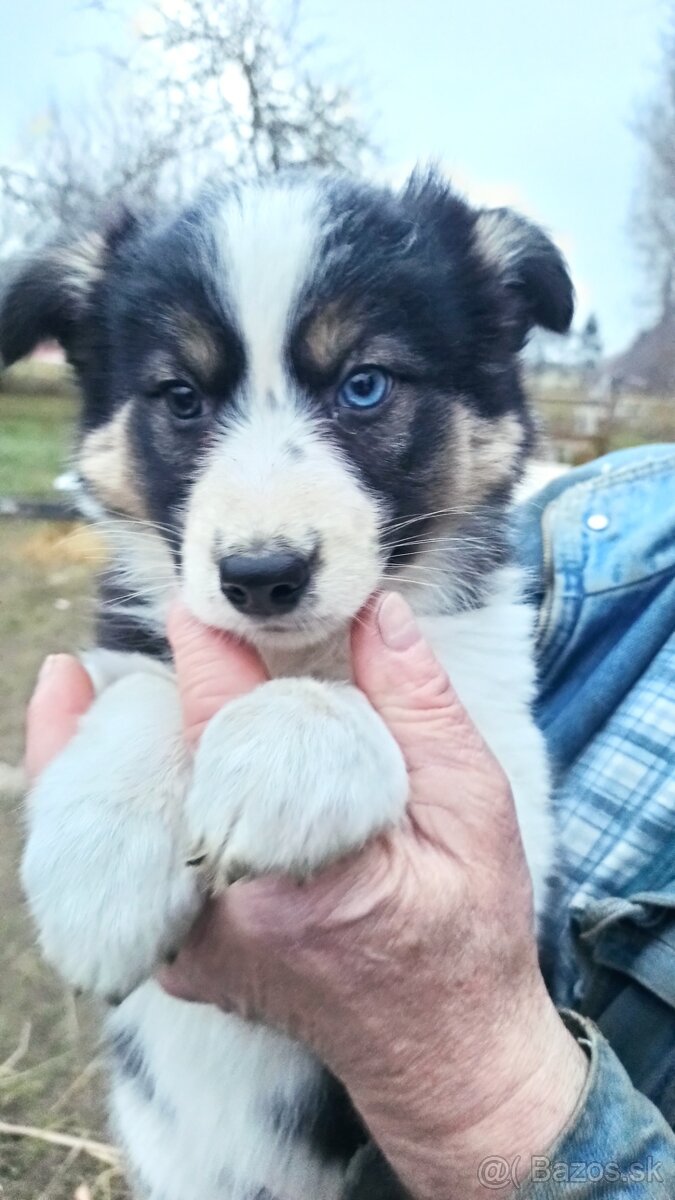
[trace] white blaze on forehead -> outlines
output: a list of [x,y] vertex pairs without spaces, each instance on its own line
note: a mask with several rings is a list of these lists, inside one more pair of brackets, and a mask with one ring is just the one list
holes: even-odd
[[308,556],[318,550],[318,563],[306,603],[300,606],[296,636],[304,644],[345,626],[375,588],[382,571],[378,535],[380,517],[378,501],[361,484],[310,409],[295,403],[296,391],[288,374],[288,343],[297,302],[318,261],[318,247],[329,216],[319,190],[293,186],[248,187],[223,205],[217,215],[217,257],[212,269],[222,281],[222,298],[243,339],[246,359],[244,392],[204,459],[188,500],[183,545],[183,585],[189,608],[205,622],[255,640],[265,639],[264,630],[228,602],[221,592],[217,561],[228,554],[257,551],[283,543]]
[[248,390],[251,401],[266,400],[271,392],[281,401],[285,382],[284,361],[286,341],[294,306],[303,285],[310,275],[321,225],[320,201],[317,191],[306,186],[275,186],[245,188],[240,196],[228,201],[222,212],[222,233],[219,240],[227,299],[244,340],[247,359]]

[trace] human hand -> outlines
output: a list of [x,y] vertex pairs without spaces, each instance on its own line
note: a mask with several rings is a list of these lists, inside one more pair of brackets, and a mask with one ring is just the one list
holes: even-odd
[[[411,804],[407,824],[301,888],[288,880],[270,879],[238,884],[208,906],[172,968],[162,973],[162,984],[176,996],[209,1002],[275,1024],[308,1043],[345,1083],[374,1137],[410,1190],[420,1198],[488,1195],[477,1175],[478,1163],[489,1154],[515,1159],[542,1152],[565,1125],[583,1085],[587,1062],[548,1000],[537,965],[529,882],[508,785],[398,598],[388,597],[370,608],[353,630],[354,678],[394,734],[405,754],[411,781]],[[265,672],[253,652],[203,628],[179,611],[172,628],[188,740],[195,744],[204,725],[226,700],[265,679]],[[66,668],[64,663],[39,688],[28,726],[34,729]],[[29,760],[40,761],[39,745],[29,737]]]
[[389,596],[369,608],[353,629],[353,676],[403,749],[410,776],[411,796],[407,823],[302,887],[284,878],[238,884],[208,906],[172,968],[162,973],[162,984],[177,997],[208,1002],[273,1024],[309,1043],[345,1084],[376,1140],[412,1194],[426,1200],[462,1194],[463,1200],[494,1193],[479,1177],[478,1166],[488,1155],[523,1162],[545,1150],[565,1125],[583,1088],[588,1061],[562,1023],[546,993],[537,962],[530,884],[509,786],[399,597]]

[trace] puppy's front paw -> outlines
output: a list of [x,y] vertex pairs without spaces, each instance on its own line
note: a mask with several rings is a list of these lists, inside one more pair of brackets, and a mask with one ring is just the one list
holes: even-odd
[[402,754],[382,721],[361,694],[350,685],[321,683],[310,679],[276,679],[224,707],[209,723],[197,752],[193,781],[186,807],[190,862],[203,865],[216,888],[239,877],[279,871],[302,876],[362,845],[376,833],[399,822],[404,812],[409,784]]

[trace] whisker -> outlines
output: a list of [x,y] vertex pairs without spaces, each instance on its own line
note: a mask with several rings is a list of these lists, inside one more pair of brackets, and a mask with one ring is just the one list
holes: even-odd
[[394,532],[415,523],[431,519],[434,517],[445,515],[456,515],[453,509],[449,508],[443,508],[422,513],[397,521],[384,522],[381,528],[382,532]]
[[133,516],[121,515],[117,516],[105,516],[97,519],[94,525],[119,530],[124,527],[128,531],[130,527],[138,526],[143,532],[162,533],[173,536],[180,532],[175,526],[171,526],[159,521],[152,521]]
[[[412,570],[420,573],[423,575],[433,575],[443,580],[447,580],[449,576],[448,570],[442,567],[431,564],[406,563],[401,565],[400,570],[407,571]],[[389,569],[390,574],[394,575],[398,575],[399,569],[396,564],[390,564]]]
[[386,575],[382,577],[384,582],[395,584],[408,584],[417,588],[428,588],[440,592],[442,595],[444,590],[441,585],[430,581],[415,579],[411,579],[401,576],[393,578]]
[[381,526],[381,533],[390,533],[415,523],[446,515],[451,516],[472,516],[479,517],[484,514],[490,517],[494,516],[494,507],[488,504],[478,504],[469,507],[456,505],[423,512],[399,521],[392,520],[383,522]]
[[444,546],[481,546],[485,544],[485,539],[471,535],[452,537],[410,538],[383,543],[383,549],[391,551],[408,547],[421,547],[430,546],[436,548]]
[[100,606],[116,607],[130,602],[137,601],[141,602],[154,596],[163,595],[168,597],[171,593],[171,589],[163,587],[154,587],[156,588],[132,591],[119,596],[107,597],[99,597],[98,602]]

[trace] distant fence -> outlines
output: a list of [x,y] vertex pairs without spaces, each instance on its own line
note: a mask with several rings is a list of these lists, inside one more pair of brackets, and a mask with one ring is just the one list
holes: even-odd
[[615,449],[652,442],[675,441],[675,396],[641,394],[612,385],[602,389],[586,389],[581,385],[559,385],[542,383],[535,378],[529,381],[529,392],[541,419],[543,438],[551,456],[559,461],[574,464],[586,461]]
[[0,495],[0,518],[14,518],[20,520],[71,521],[82,519],[82,510],[76,502],[68,498],[51,500],[24,498]]

